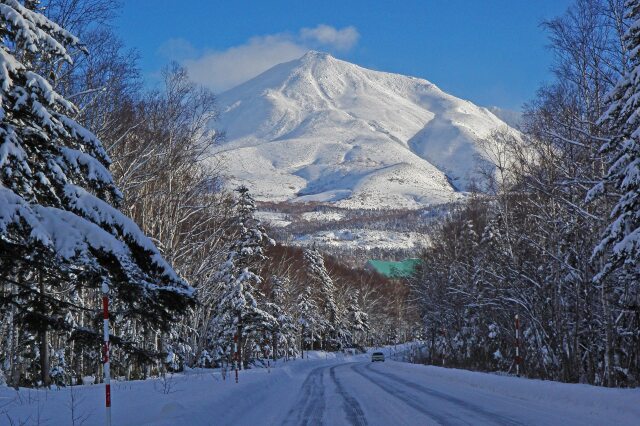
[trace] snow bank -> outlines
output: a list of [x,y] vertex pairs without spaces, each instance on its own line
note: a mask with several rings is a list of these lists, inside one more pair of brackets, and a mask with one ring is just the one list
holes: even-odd
[[585,413],[606,413],[612,424],[631,424],[636,420],[640,422],[640,388],[632,389],[614,389],[582,384],[573,384],[522,378],[432,366],[428,366],[409,364],[403,364],[398,368],[406,372],[408,376],[414,375],[418,372],[423,373],[431,382],[435,379],[440,380],[449,384],[454,383],[526,401],[536,400],[550,407],[554,407],[559,410],[572,408]]

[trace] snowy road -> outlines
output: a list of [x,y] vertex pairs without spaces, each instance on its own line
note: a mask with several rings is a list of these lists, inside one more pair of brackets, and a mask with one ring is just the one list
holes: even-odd
[[[420,375],[411,374],[403,369],[404,365],[393,362],[378,363],[358,362],[314,368],[308,375],[301,387],[297,399],[280,423],[287,425],[443,425],[520,425],[533,424],[584,425],[589,420],[582,418],[572,418],[573,412],[555,413],[540,403],[528,403],[515,398],[497,397],[475,389],[469,389],[458,384],[429,383]],[[252,421],[257,413],[250,413]]]
[[[220,424],[331,425],[572,425],[637,424],[640,415],[640,390],[617,390],[530,380],[407,364],[388,360],[384,363],[372,363],[360,357],[356,360],[336,360],[308,370],[297,386],[294,374],[289,375],[285,384],[287,397],[272,394],[273,389],[264,391],[261,404],[246,411],[231,410]],[[611,405],[613,399],[617,404]]]
[[[112,388],[113,425],[162,425],[167,426],[234,425],[361,425],[640,425],[640,389],[608,389],[585,385],[550,382],[399,362],[388,359],[383,363],[370,363],[369,355],[347,356],[336,354],[311,353],[311,359],[280,362],[271,370],[256,368],[240,372],[240,382],[222,379],[219,371],[204,370],[171,376],[166,382],[159,379],[133,382],[116,382]],[[83,419],[85,425],[104,424],[104,387],[99,385],[37,391],[24,389],[19,392],[0,386],[0,424],[36,424],[67,425],[73,416]]]

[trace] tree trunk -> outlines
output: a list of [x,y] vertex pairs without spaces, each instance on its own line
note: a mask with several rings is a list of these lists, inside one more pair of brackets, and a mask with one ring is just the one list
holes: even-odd
[[[45,324],[40,331],[39,335],[40,343],[40,358],[41,380],[44,387],[49,387],[51,382],[50,377],[50,362],[47,325]],[[41,298],[41,314],[46,316],[46,306],[44,297],[45,291],[44,279],[41,274],[39,277],[39,287]]]
[[[19,330],[14,320],[16,308],[12,303],[10,312],[8,346],[7,354],[10,362],[10,370],[9,385],[13,386],[17,390],[19,386],[19,375],[16,379],[17,367],[17,354]],[[12,295],[16,293],[15,285],[11,285],[11,291]]]
[[[276,358],[277,346],[278,346],[277,342],[276,333],[271,333],[271,357],[274,362],[275,362]],[[269,353],[268,355],[267,353],[267,359],[268,357]]]
[[237,318],[238,319],[237,332],[237,352],[236,356],[239,370],[242,370],[244,365],[244,341],[242,335],[242,328],[241,317],[239,314]]
[[612,337],[610,315],[608,302],[606,292],[606,285],[603,281],[601,288],[601,300],[603,311],[603,322],[605,338],[604,370],[603,386],[613,387],[613,379],[611,374],[612,360],[612,352],[611,348],[612,344]]

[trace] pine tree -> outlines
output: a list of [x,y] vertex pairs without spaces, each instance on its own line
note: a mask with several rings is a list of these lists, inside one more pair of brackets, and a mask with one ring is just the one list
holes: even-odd
[[267,311],[275,318],[276,322],[272,335],[273,353],[274,359],[280,355],[287,356],[296,353],[295,341],[297,328],[294,319],[287,311],[285,304],[289,295],[290,285],[289,278],[274,276],[272,280],[271,297],[271,301],[267,303]]
[[257,304],[259,299],[263,299],[259,287],[263,280],[258,274],[261,263],[266,260],[264,249],[267,245],[273,245],[274,241],[268,237],[259,220],[254,217],[256,209],[254,200],[246,187],[242,186],[236,190],[238,197],[236,204],[237,218],[236,223],[237,237],[230,248],[227,260],[219,273],[219,278],[221,289],[221,296],[212,325],[217,336],[217,343],[219,347],[228,357],[234,336],[238,336],[238,351],[244,363],[248,362],[252,340],[257,339],[259,334],[269,332],[274,329],[277,322],[275,318]]
[[[57,62],[71,62],[72,51],[85,50],[77,38],[36,11],[37,2],[25,2],[26,7],[16,0],[1,0],[0,5],[0,165],[0,281],[2,288],[0,307],[3,318],[10,317],[21,336],[16,336],[15,343],[33,334],[38,336],[41,382],[45,385],[50,384],[48,330],[72,330],[65,314],[71,309],[79,308],[65,298],[85,287],[97,292],[105,281],[110,284],[115,305],[130,318],[139,317],[152,326],[166,329],[174,318],[192,299],[192,290],[174,271],[136,225],[116,208],[122,197],[108,169],[110,160],[100,141],[71,118],[77,111],[76,107],[52,88],[53,73],[45,77],[33,71],[37,69],[54,69]],[[74,329],[78,336],[95,344],[102,332]]]
[[[620,359],[624,359],[628,354],[614,353],[622,333],[628,336],[635,334],[636,342],[639,334],[623,332],[626,324],[632,330],[637,330],[637,316],[632,313],[638,311],[640,303],[640,210],[640,0],[628,0],[625,5],[629,27],[623,38],[629,57],[630,65],[629,70],[619,81],[608,96],[608,108],[598,122],[612,136],[599,149],[608,167],[605,178],[588,192],[587,202],[611,190],[616,193],[616,202],[609,216],[610,221],[599,244],[593,250],[592,259],[600,268],[592,280],[599,285],[602,313],[601,324],[603,340],[603,383],[608,386],[614,386],[615,374],[624,371],[619,365]],[[617,316],[614,312],[616,307],[622,307],[623,313]],[[629,380],[629,375],[624,372],[625,380]]]
[[367,333],[369,329],[369,323],[368,314],[361,310],[359,299],[359,291],[356,290],[349,294],[346,319],[346,324],[351,340],[351,344],[360,344],[364,338],[363,334]]
[[598,184],[589,194],[589,198],[602,194],[607,186],[611,186],[621,194],[610,216],[612,221],[608,226],[601,242],[594,251],[595,256],[603,255],[606,250],[610,248],[611,252],[596,280],[603,278],[617,268],[622,268],[637,281],[640,277],[640,202],[640,0],[630,0],[626,2],[627,14],[631,24],[624,38],[627,50],[630,54],[631,67],[629,72],[620,80],[609,96],[609,107],[599,122],[608,128],[613,136],[600,149],[610,165],[604,181]]
[[324,260],[321,253],[314,247],[313,248],[304,250],[303,254],[307,272],[308,285],[312,287],[316,293],[318,298],[321,317],[318,326],[318,328],[322,335],[322,343],[325,348],[338,345],[337,337],[338,313],[338,309],[335,300],[335,286],[324,264]]
[[320,320],[319,308],[313,299],[311,291],[311,287],[307,286],[303,290],[298,297],[295,308],[297,320],[300,327],[300,348],[304,357],[304,352],[305,346],[313,351],[316,334],[316,329]]

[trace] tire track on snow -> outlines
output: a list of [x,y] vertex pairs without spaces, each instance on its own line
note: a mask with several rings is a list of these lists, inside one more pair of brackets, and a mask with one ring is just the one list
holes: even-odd
[[347,393],[341,382],[337,377],[334,370],[339,366],[334,366],[330,368],[330,376],[336,387],[338,393],[342,398],[344,403],[343,407],[347,416],[347,419],[351,425],[358,426],[367,426],[368,423],[366,419],[363,411],[360,405],[356,399]]
[[391,374],[378,371],[373,369],[371,365],[367,365],[365,368],[372,373],[379,376],[420,392],[420,393],[446,401],[461,407],[496,424],[507,425],[522,425],[522,423],[503,415],[488,411],[482,407],[439,391],[434,390],[421,385]]

